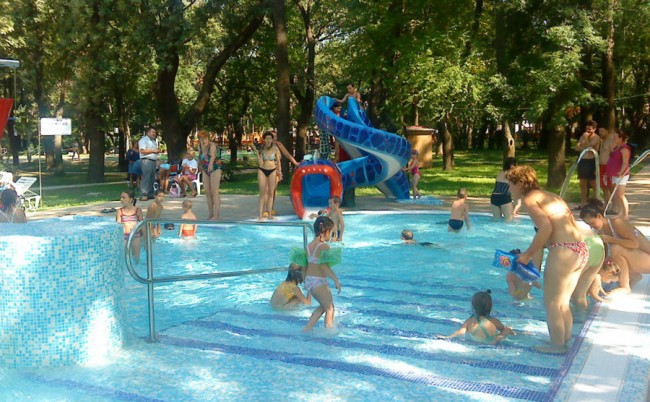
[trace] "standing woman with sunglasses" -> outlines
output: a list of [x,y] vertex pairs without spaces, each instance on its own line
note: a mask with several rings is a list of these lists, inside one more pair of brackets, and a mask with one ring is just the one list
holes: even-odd
[[205,188],[207,202],[208,206],[209,220],[218,220],[220,216],[220,197],[219,190],[222,173],[222,164],[218,154],[216,143],[211,140],[207,132],[202,131],[198,133],[199,141],[199,165],[200,169],[203,174],[203,184]]

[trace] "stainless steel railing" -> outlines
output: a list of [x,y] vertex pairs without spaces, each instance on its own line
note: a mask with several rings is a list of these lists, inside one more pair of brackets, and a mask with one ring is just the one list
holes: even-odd
[[[150,342],[156,342],[155,323],[154,284],[163,283],[209,279],[259,274],[286,270],[288,268],[274,268],[236,271],[219,273],[215,272],[210,273],[155,277],[153,261],[151,227],[157,224],[171,223],[175,224],[220,225],[224,224],[233,225],[268,226],[303,227],[303,247],[307,248],[308,238],[308,232],[311,228],[311,224],[306,222],[254,221],[227,221],[168,219],[145,219],[137,224],[132,230],[128,238],[125,249],[125,258],[127,267],[132,277],[137,281],[147,285],[148,301],[149,336]],[[134,235],[144,227],[145,231],[145,241],[147,253],[147,278],[143,277],[135,271],[131,257],[131,246]]]
[[601,199],[600,192],[599,167],[599,155],[597,150],[592,147],[588,147],[581,152],[576,162],[571,166],[562,186],[559,196],[564,199],[570,181],[580,161],[586,153],[591,152],[594,154],[595,158],[596,169],[595,173],[596,177],[596,186],[595,190],[596,198]]

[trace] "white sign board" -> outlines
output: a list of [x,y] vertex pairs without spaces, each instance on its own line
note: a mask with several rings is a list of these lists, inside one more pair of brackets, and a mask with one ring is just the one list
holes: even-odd
[[40,132],[42,136],[49,135],[71,135],[72,130],[71,123],[71,119],[44,118],[41,118],[40,122],[41,128]]

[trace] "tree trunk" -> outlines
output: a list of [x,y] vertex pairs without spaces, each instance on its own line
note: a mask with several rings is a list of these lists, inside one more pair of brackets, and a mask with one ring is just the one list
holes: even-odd
[[566,177],[565,141],[566,132],[564,126],[560,124],[553,125],[552,123],[548,122],[548,124],[544,124],[542,131],[547,131],[548,145],[548,175],[547,188],[554,189],[559,189],[562,185]]
[[503,122],[505,142],[504,151],[504,160],[509,157],[515,157],[516,153],[516,147],[515,140],[512,134],[510,127],[509,121],[506,119],[504,119]]
[[451,134],[448,129],[448,124],[446,120],[444,120],[439,123],[439,132],[441,133],[443,156],[443,171],[449,171],[453,170],[453,139]]
[[614,49],[615,41],[614,36],[615,32],[614,19],[614,11],[617,1],[615,0],[609,0],[607,12],[607,26],[608,24],[606,52],[603,55],[603,86],[604,96],[607,101],[607,107],[605,113],[605,120],[601,126],[605,127],[612,133],[616,128],[616,107],[615,103],[616,91],[616,77],[614,61]]
[[104,140],[104,134],[101,130],[103,123],[99,113],[97,112],[98,106],[91,102],[85,114],[86,132],[87,138],[89,142],[89,164],[87,180],[91,183],[100,183],[105,181],[104,176],[105,149]]
[[[284,0],[273,0],[272,7],[273,24],[275,33],[276,47],[275,54],[276,58],[278,99],[277,120],[278,141],[285,145],[290,154],[293,149],[292,138],[290,130],[290,97],[291,93],[290,78],[290,68],[288,54],[288,38],[286,28],[286,13]],[[282,161],[282,168],[283,172],[288,173],[289,161],[283,158]]]

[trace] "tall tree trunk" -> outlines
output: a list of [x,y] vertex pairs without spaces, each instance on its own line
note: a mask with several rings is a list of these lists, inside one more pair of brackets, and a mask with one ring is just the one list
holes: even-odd
[[[288,39],[286,27],[286,19],[285,0],[273,0],[272,7],[273,24],[275,33],[276,47],[275,53],[276,59],[278,100],[277,121],[278,140],[286,147],[290,153],[293,149],[292,138],[290,130],[290,97],[291,93],[290,78],[290,68],[288,54]],[[289,161],[283,158],[282,161],[282,168],[283,172],[288,173]]]
[[510,127],[509,121],[506,119],[504,119],[502,124],[504,129],[505,145],[503,152],[504,160],[509,157],[516,157],[516,147],[515,140],[512,134]]
[[560,124],[553,124],[549,121],[544,123],[542,131],[547,131],[548,145],[548,176],[547,187],[553,189],[559,189],[562,185],[566,177],[565,139],[566,133],[564,126]]
[[606,13],[607,17],[607,39],[606,50],[603,56],[603,84],[604,96],[607,101],[607,106],[605,114],[605,121],[600,125],[606,127],[611,133],[616,129],[616,107],[615,103],[616,89],[616,77],[614,61],[614,49],[615,41],[614,36],[615,32],[614,19],[614,11],[617,1],[615,0],[608,0],[608,8]]
[[103,124],[99,111],[99,106],[91,102],[85,114],[86,133],[89,143],[89,155],[88,182],[93,183],[100,183],[105,181],[104,177],[105,149],[104,133],[100,130]]
[[449,132],[447,119],[445,117],[439,124],[439,132],[441,133],[443,156],[443,171],[449,171],[453,170],[453,139],[451,133]]

